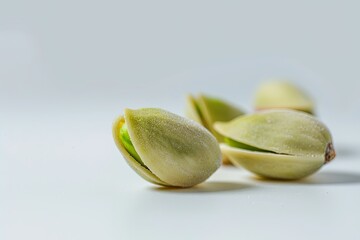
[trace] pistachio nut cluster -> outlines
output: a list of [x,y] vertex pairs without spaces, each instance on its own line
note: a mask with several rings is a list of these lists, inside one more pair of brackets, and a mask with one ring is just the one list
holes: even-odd
[[297,110],[305,112],[312,114],[314,113],[314,104],[311,98],[301,89],[297,86],[288,81],[283,80],[277,81],[274,80],[272,81],[265,82],[260,85],[255,94],[255,107],[257,110],[272,109],[290,109]]
[[124,114],[117,119],[113,125],[113,136],[116,144],[124,158],[133,170],[146,180],[155,184],[172,187],[191,187],[204,181],[214,173],[221,166],[221,153],[217,140],[204,127],[197,123],[164,110],[152,108],[146,108],[137,110],[125,109]]
[[250,171],[258,175],[265,177],[279,179],[286,179],[290,180],[303,178],[312,174],[334,158],[336,154],[333,146],[332,137],[327,127],[313,116],[309,114],[298,111],[290,110],[265,110],[239,117],[229,122],[218,122],[214,124],[214,128],[225,138],[225,143],[221,144],[221,150],[230,160],[234,165],[241,166]]
[[201,183],[210,177],[221,165],[221,160],[225,163],[228,161],[236,166],[240,166],[259,176],[274,179],[292,180],[304,178],[316,172],[324,165],[334,159],[336,155],[331,134],[328,128],[314,116],[314,105],[312,101],[301,89],[286,81],[271,81],[261,85],[256,93],[255,100],[256,112],[247,114],[236,106],[221,99],[202,94],[195,96],[188,94],[186,104],[186,118],[174,114],[161,109],[151,108],[146,108],[135,110],[125,109],[124,114],[117,118],[113,126],[113,136],[116,144],[124,158],[133,170],[144,179],[155,184],[171,187],[190,187]]

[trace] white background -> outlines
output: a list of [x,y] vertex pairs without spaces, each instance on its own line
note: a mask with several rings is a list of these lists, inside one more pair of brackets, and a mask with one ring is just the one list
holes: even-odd
[[[359,12],[360,4],[356,1],[99,1],[14,1],[0,1],[0,239],[221,239],[305,239],[359,239],[360,202],[359,97],[360,84],[358,67],[360,52]],[[260,181],[244,170],[232,168],[221,168],[208,182],[193,189],[179,190],[163,190],[144,181],[129,168],[114,145],[111,134],[111,124],[125,107],[161,107],[179,114],[183,113],[185,95],[189,93],[206,92],[231,101],[251,112],[254,91],[261,81],[273,77],[290,79],[309,92],[317,104],[317,114],[332,130],[338,157],[316,175],[299,182]]]

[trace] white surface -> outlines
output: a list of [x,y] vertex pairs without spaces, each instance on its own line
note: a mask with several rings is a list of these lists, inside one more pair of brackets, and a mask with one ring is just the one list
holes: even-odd
[[1,239],[203,239],[238,239],[242,237],[248,239],[278,239],[284,237],[294,239],[357,239],[359,235],[358,224],[360,220],[360,175],[359,142],[348,143],[340,138],[337,143],[338,157],[313,177],[299,182],[260,181],[244,170],[227,167],[221,169],[207,182],[193,189],[175,190],[164,190],[146,182],[139,177],[128,167],[113,143],[111,135],[111,114],[103,113],[82,114],[74,113],[55,113],[47,114],[34,112],[30,116],[26,113],[2,120],[0,125],[8,127],[2,130],[0,177],[1,197],[0,212]]
[[[360,142],[359,138],[360,126],[358,59],[360,52],[358,24],[360,20],[358,1],[302,1],[297,3],[286,1],[169,1],[88,1],[80,0],[48,1],[42,0],[16,1],[0,1],[0,240],[149,239],[343,239],[360,240]],[[221,168],[208,182],[193,189],[164,191],[144,181],[129,168],[114,145],[111,134],[111,123],[124,107],[161,107],[182,114],[184,105],[184,95],[189,92],[207,92],[234,102],[250,111],[254,90],[261,80],[270,77],[288,77],[308,91],[316,100],[318,116],[329,126],[333,134],[338,157],[313,177],[299,182],[260,181],[244,170],[232,168]]]

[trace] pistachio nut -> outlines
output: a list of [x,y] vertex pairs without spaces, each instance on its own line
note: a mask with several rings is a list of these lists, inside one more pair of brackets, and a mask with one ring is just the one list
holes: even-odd
[[221,153],[216,139],[203,127],[195,122],[164,110],[153,108],[146,108],[137,110],[125,109],[124,114],[117,119],[113,126],[113,136],[116,144],[128,164],[142,177],[149,182],[160,185],[174,187],[191,187],[204,181],[218,169],[221,163]]
[[214,130],[213,126],[214,122],[221,121],[229,121],[235,118],[244,114],[242,110],[232,104],[225,101],[221,99],[210,96],[203,94],[199,94],[199,96],[197,97],[190,95],[187,96],[186,107],[186,111],[185,113],[187,117],[199,123],[205,127],[216,137],[219,142],[223,142],[223,137]]
[[239,117],[229,122],[221,122],[215,123],[214,128],[225,137],[225,143],[220,145],[222,152],[226,154],[234,165],[239,165],[256,174],[265,177],[279,179],[299,179],[307,176],[317,171],[325,164],[333,159],[336,154],[333,146],[331,134],[326,126],[310,114],[293,110],[265,110],[255,113]]
[[288,81],[269,81],[261,84],[256,92],[255,97],[255,108],[258,110],[278,108],[283,108],[297,110],[305,112],[312,114],[314,113],[314,104],[310,97],[301,89],[297,86]]

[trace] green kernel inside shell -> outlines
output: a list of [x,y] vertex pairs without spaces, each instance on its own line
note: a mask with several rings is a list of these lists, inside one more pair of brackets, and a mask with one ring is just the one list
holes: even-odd
[[120,140],[123,144],[125,148],[132,157],[138,162],[145,167],[146,167],[141,159],[141,158],[137,152],[131,140],[130,136],[128,132],[127,124],[125,122],[120,129],[120,135],[119,133]]
[[224,140],[224,142],[230,146],[243,149],[245,150],[261,152],[275,153],[275,152],[264,149],[262,149],[249,145],[236,141],[230,138],[225,137]]

